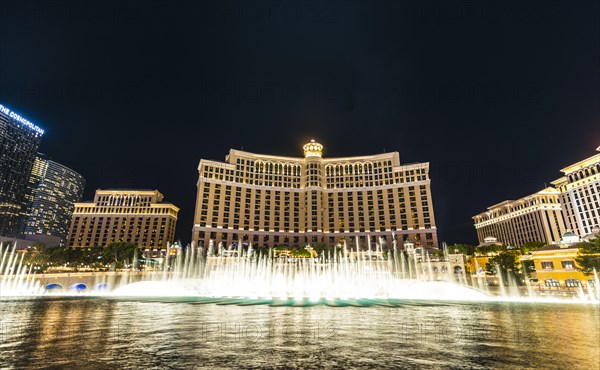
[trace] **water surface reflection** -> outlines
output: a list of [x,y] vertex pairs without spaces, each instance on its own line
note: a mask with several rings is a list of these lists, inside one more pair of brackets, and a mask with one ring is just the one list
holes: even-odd
[[595,305],[516,304],[505,303],[483,304],[411,305],[395,307],[270,307],[265,305],[245,306],[211,304],[113,301],[100,299],[61,299],[21,302],[2,302],[0,309],[0,368],[35,368],[44,367],[77,368],[295,368],[299,369],[316,368],[551,368],[589,369],[597,368],[600,361],[600,308]]

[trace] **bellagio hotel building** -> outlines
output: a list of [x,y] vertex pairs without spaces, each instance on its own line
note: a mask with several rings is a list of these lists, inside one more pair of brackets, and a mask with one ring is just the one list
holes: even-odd
[[257,247],[282,245],[295,246],[318,243],[330,245],[346,242],[348,246],[366,248],[370,239],[373,247],[382,239],[390,249],[394,235],[400,247],[407,238],[417,245],[437,247],[437,238],[427,163],[400,165],[398,152],[356,157],[323,158],[323,146],[313,140],[304,146],[304,158],[257,154],[231,149],[224,162],[201,159],[199,166],[199,179],[192,239],[198,245],[207,248],[211,239],[215,244],[251,243]]

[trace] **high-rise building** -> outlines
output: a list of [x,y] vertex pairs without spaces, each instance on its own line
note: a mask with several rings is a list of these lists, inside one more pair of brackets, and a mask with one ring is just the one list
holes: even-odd
[[[551,183],[561,192],[560,199],[567,228],[579,236],[584,237],[591,234],[599,228],[600,224],[600,153],[597,154],[562,169],[564,176]],[[600,146],[595,150],[600,152]]]
[[301,246],[305,243],[322,243],[333,245],[344,242],[351,248],[368,246],[383,241],[391,248],[394,233],[400,246],[407,239],[419,246],[437,247],[437,237],[428,172],[429,163],[401,165],[398,152],[364,156],[337,158],[323,158],[323,146],[313,140],[304,146],[304,157],[286,157],[252,153],[231,149],[223,162],[201,159],[199,166],[199,179],[192,240],[206,248],[211,240],[216,244],[251,243],[258,247],[282,245]]
[[28,203],[22,226],[22,234],[42,234],[60,237],[61,243],[65,243],[70,224],[75,202],[79,202],[83,194],[85,180],[80,174],[58,163],[53,161],[38,153],[36,157],[29,181],[29,190],[26,196]]
[[167,244],[173,243],[179,208],[172,204],[163,201],[163,195],[157,190],[107,189],[109,190],[97,190],[93,202],[76,202],[68,237],[67,245],[74,247],[85,247],[104,246],[113,242],[127,242],[136,244],[146,251],[146,255],[157,256],[166,252]]
[[21,223],[21,217],[27,204],[25,196],[28,182],[34,162],[36,153],[39,147],[44,131],[17,113],[0,104],[0,235],[18,233]]
[[[495,237],[504,242],[517,246],[529,241],[541,241],[550,244],[561,240],[561,235],[566,231],[571,231],[580,237],[587,238],[597,233],[600,228],[600,153],[561,169],[564,176],[552,182],[555,188],[550,187],[539,192],[516,201],[506,201],[491,207],[487,211],[473,217],[480,243],[487,237]],[[596,150],[600,152],[600,146]]]
[[487,208],[488,210],[473,217],[474,222],[480,244],[485,243],[487,237],[494,237],[506,244],[517,247],[531,241],[540,241],[550,244],[554,241],[558,240],[565,231],[565,224],[562,216],[558,190],[550,187],[517,200],[507,200]]

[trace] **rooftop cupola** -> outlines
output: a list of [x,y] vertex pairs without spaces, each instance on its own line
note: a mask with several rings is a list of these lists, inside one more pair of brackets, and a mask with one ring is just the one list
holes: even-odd
[[321,158],[322,157],[323,149],[323,145],[319,143],[317,143],[313,138],[311,141],[303,146],[304,154],[304,158],[311,157],[317,157]]

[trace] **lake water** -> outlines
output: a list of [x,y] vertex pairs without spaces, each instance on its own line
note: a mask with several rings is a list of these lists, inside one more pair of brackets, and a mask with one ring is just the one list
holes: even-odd
[[599,305],[498,303],[468,304],[431,304],[413,303],[392,307],[330,307],[324,306],[286,307],[223,305],[191,302],[121,301],[96,298],[62,298],[27,301],[4,301],[0,303],[0,368],[146,369],[150,368],[197,369],[242,368],[287,368],[298,369],[321,368],[396,369],[400,368],[503,369],[596,369],[600,367],[600,309]]

